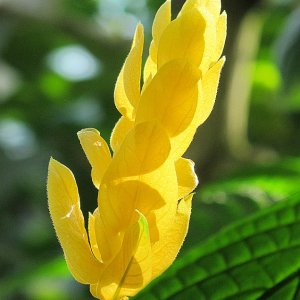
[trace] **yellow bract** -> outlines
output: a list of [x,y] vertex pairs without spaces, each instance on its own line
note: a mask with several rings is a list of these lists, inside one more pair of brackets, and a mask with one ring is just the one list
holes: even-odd
[[114,94],[116,107],[122,115],[112,132],[110,143],[113,155],[105,141],[97,130],[88,128],[80,131],[78,137],[92,169],[91,174],[92,180],[98,191],[97,208],[89,216],[87,233],[81,211],[77,186],[72,172],[54,159],[50,159],[48,179],[48,197],[50,214],[70,271],[79,282],[89,284],[92,295],[96,298],[106,300],[125,299],[129,296],[133,296],[172,264],[184,240],[188,227],[191,209],[192,192],[198,184],[193,162],[182,157],[190,144],[198,127],[204,122],[212,111],[217,91],[220,75],[225,59],[220,57],[223,50],[226,34],[226,13],[220,15],[221,5],[220,0],[187,0],[177,18],[171,21],[171,1],[166,1],[157,12],[152,29],[153,38],[143,72],[144,83],[140,85],[142,70],[142,58],[144,38],[142,25],[138,24],[130,51],[118,77]]
[[107,168],[111,161],[111,156],[110,151],[104,139],[101,137],[99,132],[95,129],[85,129],[78,132],[78,136],[82,147],[84,150],[89,161],[92,166],[92,172],[91,172],[93,183],[98,190],[102,179],[102,178],[105,173]]
[[140,85],[141,69],[142,57],[144,38],[143,28],[141,24],[138,24],[133,41],[131,49],[127,57],[119,75],[116,84],[114,97],[116,106],[120,113],[130,119],[133,119],[135,114],[136,108],[139,101],[140,93]]

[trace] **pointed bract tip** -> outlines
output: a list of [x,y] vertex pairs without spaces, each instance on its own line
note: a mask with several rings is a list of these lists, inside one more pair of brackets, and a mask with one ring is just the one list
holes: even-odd
[[48,164],[49,167],[55,165],[57,163],[57,159],[56,161],[51,155],[49,162],[49,166]]
[[51,156],[49,162],[49,167],[52,166],[50,167],[61,166],[61,165],[64,166],[62,164]]
[[81,129],[81,130],[77,132],[77,135],[78,137],[83,134],[87,132],[96,133],[96,134],[100,134],[100,133],[97,129],[93,128],[84,128],[86,129]]
[[193,197],[195,194],[195,192],[191,193],[185,197],[184,198],[183,200],[185,201],[186,205],[190,205],[192,201]]
[[225,16],[227,19],[227,14],[225,10],[221,13],[220,17],[221,16]]
[[140,20],[137,24],[136,29],[136,31],[144,31],[144,27],[142,23],[141,22]]

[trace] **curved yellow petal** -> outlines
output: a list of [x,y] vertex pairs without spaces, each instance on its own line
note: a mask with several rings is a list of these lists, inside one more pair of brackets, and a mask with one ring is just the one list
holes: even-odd
[[159,241],[152,246],[152,279],[158,276],[168,268],[172,263],[175,259],[181,247],[186,235],[188,228],[191,211],[191,202],[193,195],[191,194],[179,202],[175,218],[171,218],[171,222],[165,217],[165,229],[161,236]]
[[183,158],[179,158],[175,163],[176,172],[177,176],[178,184],[178,199],[180,199],[187,196],[188,195],[195,189],[198,184],[198,179],[195,173],[194,168],[194,163],[192,160]]
[[[144,80],[143,89],[143,91],[149,82],[155,75],[157,71],[157,65],[156,61],[157,57],[157,53],[152,55],[156,56],[155,57],[155,59],[153,58],[151,54],[150,54],[146,60],[144,68],[143,78]],[[155,47],[152,40],[150,47],[151,50],[151,47]],[[155,50],[156,52],[158,51],[156,50]]]
[[182,7],[182,8],[179,13],[180,16],[183,12],[184,13],[189,10],[196,9],[202,7],[206,7],[207,3],[210,0],[187,0]]
[[103,179],[103,183],[105,183],[122,178],[125,179],[129,177],[142,175],[143,174],[148,173],[160,167],[165,161],[169,155],[170,151],[170,142],[167,134],[163,127],[157,122],[145,122],[135,126],[132,130],[129,131],[119,150],[116,153]]
[[151,79],[156,74],[157,68],[157,48],[159,44],[160,37],[165,29],[171,21],[171,1],[167,0],[159,9],[156,14],[153,22],[152,31],[153,40],[150,45],[149,54],[144,67],[144,71],[143,75],[144,81],[144,86],[151,76]]
[[113,232],[117,232],[125,230],[128,226],[136,221],[135,208],[146,215],[155,209],[157,209],[165,204],[165,201],[157,191],[147,184],[138,180],[129,180],[127,181],[116,184],[103,185],[101,188],[101,192],[99,195],[99,204],[101,212],[100,214],[104,224],[104,226]]
[[93,214],[89,213],[88,226],[88,230],[90,242],[91,248],[95,257],[101,262],[102,262],[101,254],[100,253],[97,242],[95,228],[95,218]]
[[96,284],[91,284],[90,287],[90,292],[94,298],[99,299],[100,299],[100,296],[98,296],[98,290],[97,292],[98,287],[98,283],[94,283]]
[[140,213],[138,213],[139,218],[137,222],[130,227],[125,234],[122,251],[107,267],[105,271],[105,275],[100,280],[97,286],[93,286],[91,290],[92,290],[94,296],[100,299],[107,299],[118,300],[128,296],[133,296],[150,281],[152,275],[151,260],[152,260],[150,239],[148,225],[146,218]]
[[168,25],[171,21],[171,0],[166,0],[161,6],[158,10],[156,14],[153,22],[152,31],[153,40],[156,45],[158,45],[163,32]]
[[187,0],[183,6],[181,12],[179,13],[183,13],[189,10],[193,9],[197,9],[206,8],[214,17],[216,19],[218,18],[221,10],[221,1],[219,0]]
[[207,8],[214,17],[216,19],[218,19],[219,16],[221,11],[221,1],[219,0],[207,0],[206,8],[207,6]]
[[170,23],[162,34],[158,47],[158,55],[157,59],[158,69],[168,62],[172,60],[183,58],[192,65],[199,66],[203,57],[204,51],[204,46],[206,42],[204,39],[204,35],[206,27],[206,22],[201,11],[195,10],[189,10]]
[[[217,28],[217,23],[220,17],[221,3],[219,0],[192,0],[190,1],[186,1],[179,15],[181,17],[186,14],[197,11],[202,15],[205,23],[205,29],[203,35],[203,54],[201,59],[200,70],[204,73],[207,71],[212,61],[216,61],[215,57],[220,56],[221,54],[219,49],[224,41],[222,41],[222,33],[220,32],[218,37]],[[220,23],[224,22],[222,17]],[[223,25],[220,24],[220,30]],[[219,43],[216,39],[219,38]]]
[[118,121],[115,126],[113,130],[111,135],[110,142],[111,147],[114,152],[118,151],[126,136],[129,131],[133,128],[134,122],[130,120],[126,117],[122,116]]
[[142,24],[138,24],[136,29],[135,36],[133,42],[132,47],[127,57],[119,75],[116,83],[114,95],[115,100],[115,104],[120,113],[125,116],[131,120],[134,118],[135,110],[140,98],[140,82],[141,72],[142,56],[144,39],[143,28]]
[[206,9],[200,9],[202,15],[205,20],[205,25],[206,23],[204,34],[204,47],[202,60],[200,65],[200,69],[202,72],[202,74],[205,74],[209,68],[215,54],[217,33],[216,30],[216,23],[217,21],[210,12]]
[[48,183],[47,187],[49,208],[54,227],[56,231],[59,240],[62,246],[68,266],[74,277],[81,283],[96,283],[102,271],[102,266],[93,255],[89,244],[84,222],[83,216],[81,211],[77,186],[72,172],[65,166],[53,159],[51,159],[49,164],[48,177]]
[[[101,186],[101,190],[99,194],[98,203],[100,208],[101,216],[106,227],[111,229],[115,233],[125,230],[129,225],[136,221],[134,211],[136,208],[148,218],[150,215],[158,210],[160,211],[162,206],[169,206],[169,202],[175,205],[178,198],[177,180],[174,162],[170,159],[168,159],[157,169],[149,173],[134,177],[122,180],[113,180]],[[151,241],[157,240],[159,238],[158,233],[158,226],[153,218],[153,226],[151,229]],[[172,209],[169,209],[168,213],[171,213]]]
[[173,186],[174,192],[176,192],[176,197],[173,198],[172,201],[167,201],[164,206],[161,207],[155,210],[149,212],[146,217],[148,221],[150,234],[151,243],[152,245],[154,244],[161,239],[165,232],[170,223],[171,225],[173,222],[176,214],[178,198],[178,190],[177,188]]
[[215,101],[220,77],[223,66],[225,62],[225,56],[216,63],[211,67],[205,75],[202,80],[202,95],[199,99],[196,117],[198,118],[197,122],[197,126],[201,125],[209,116],[213,108]]
[[223,51],[225,43],[227,31],[227,15],[225,11],[220,15],[217,22],[216,41],[216,46],[215,48],[214,55],[212,58],[213,61],[218,61]]
[[207,119],[211,112],[214,105],[215,101],[220,74],[222,67],[225,61],[225,58],[223,58],[213,66],[204,76],[203,81],[199,81],[198,86],[198,99],[197,108],[193,119],[190,124],[188,128],[182,132],[177,136],[171,139],[172,154],[174,157],[176,159],[182,156],[192,141],[198,127]]
[[187,128],[194,116],[196,110],[198,97],[197,94],[197,84],[200,77],[200,73],[198,69],[189,64],[184,61],[179,60],[175,60],[164,65],[155,76],[142,94],[136,117],[136,124],[152,120],[158,120],[168,133],[170,137],[174,137]]
[[172,155],[175,161],[179,158],[184,154],[191,143],[195,135],[197,128],[194,117],[191,124],[186,130],[182,132],[171,140],[172,151]]
[[95,222],[95,236],[97,244],[101,258],[101,261],[106,264],[110,262],[117,254],[120,250],[122,245],[123,239],[123,233],[119,232],[113,232],[112,229],[106,226],[105,225],[101,217],[98,209],[94,212]]
[[163,127],[155,122],[145,122],[135,126],[128,134],[121,147],[116,154],[103,179],[98,198],[98,203],[100,210],[100,214],[106,227],[111,229],[116,233],[123,230],[136,220],[133,217],[135,208],[145,215],[152,210],[158,208],[168,201],[176,201],[178,195],[176,187],[177,181],[174,162],[169,158],[170,152],[170,145],[169,138]]
[[111,156],[109,148],[104,139],[101,137],[99,132],[95,129],[91,128],[87,128],[82,130],[77,133],[82,147],[92,168],[92,180],[96,188],[99,189],[100,184],[104,174],[106,171],[111,161]]
[[151,57],[151,58],[156,65],[157,61],[157,46],[154,42],[154,40],[152,40],[150,44],[149,51],[149,57]]

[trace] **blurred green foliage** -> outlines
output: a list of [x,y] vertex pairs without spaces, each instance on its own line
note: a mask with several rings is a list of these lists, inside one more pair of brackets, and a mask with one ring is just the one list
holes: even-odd
[[[163,1],[158,0],[130,1],[87,0],[81,1],[60,0],[43,2],[41,7],[38,1],[1,1],[0,7],[0,229],[0,299],[90,299],[88,288],[77,284],[70,275],[67,269],[49,217],[46,195],[46,180],[49,157],[53,156],[71,168],[75,175],[81,195],[81,203],[85,216],[95,208],[97,194],[91,182],[89,166],[77,140],[76,132],[85,127],[97,127],[107,141],[118,116],[113,100],[113,91],[116,78],[130,45],[129,39],[139,18],[146,26],[146,41],[150,40],[150,25],[154,12]],[[200,184],[193,201],[193,211],[189,233],[179,257],[184,262],[186,253],[199,247],[208,238],[226,226],[298,192],[300,184],[300,121],[299,50],[300,30],[294,1],[266,1],[251,12],[258,14],[263,25],[256,56],[252,62],[251,95],[249,103],[247,138],[254,149],[252,156],[245,160],[238,160],[229,153],[222,153],[222,159],[215,159],[220,156],[219,149],[213,149],[205,159],[210,162],[208,169],[200,169]],[[233,71],[229,66],[243,54],[232,54],[234,45],[228,43],[224,52],[232,59],[227,62],[221,84],[225,87],[221,87],[216,106],[222,103],[226,104],[224,91]],[[217,139],[222,140],[222,136],[208,134],[204,140],[194,143],[194,152],[201,153],[203,145]],[[236,24],[233,17],[236,13],[229,1],[223,1],[230,23],[229,35]],[[184,2],[174,0],[175,11]],[[250,1],[238,1],[245,4],[248,10]],[[222,117],[215,122],[222,122]]]
[[98,8],[98,1],[96,0],[89,0],[75,1],[77,2],[70,0],[63,0],[63,5],[66,14],[73,14],[81,16],[92,16],[96,15]]

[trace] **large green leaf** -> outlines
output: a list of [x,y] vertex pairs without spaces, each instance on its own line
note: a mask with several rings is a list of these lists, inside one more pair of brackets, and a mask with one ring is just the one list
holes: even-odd
[[178,300],[187,299],[210,299],[214,300],[223,299],[282,299],[286,300],[293,299],[300,299],[300,193],[289,199],[281,202],[223,230],[206,242],[194,249],[175,263],[166,273],[138,295],[135,299],[151,300],[166,299]]

